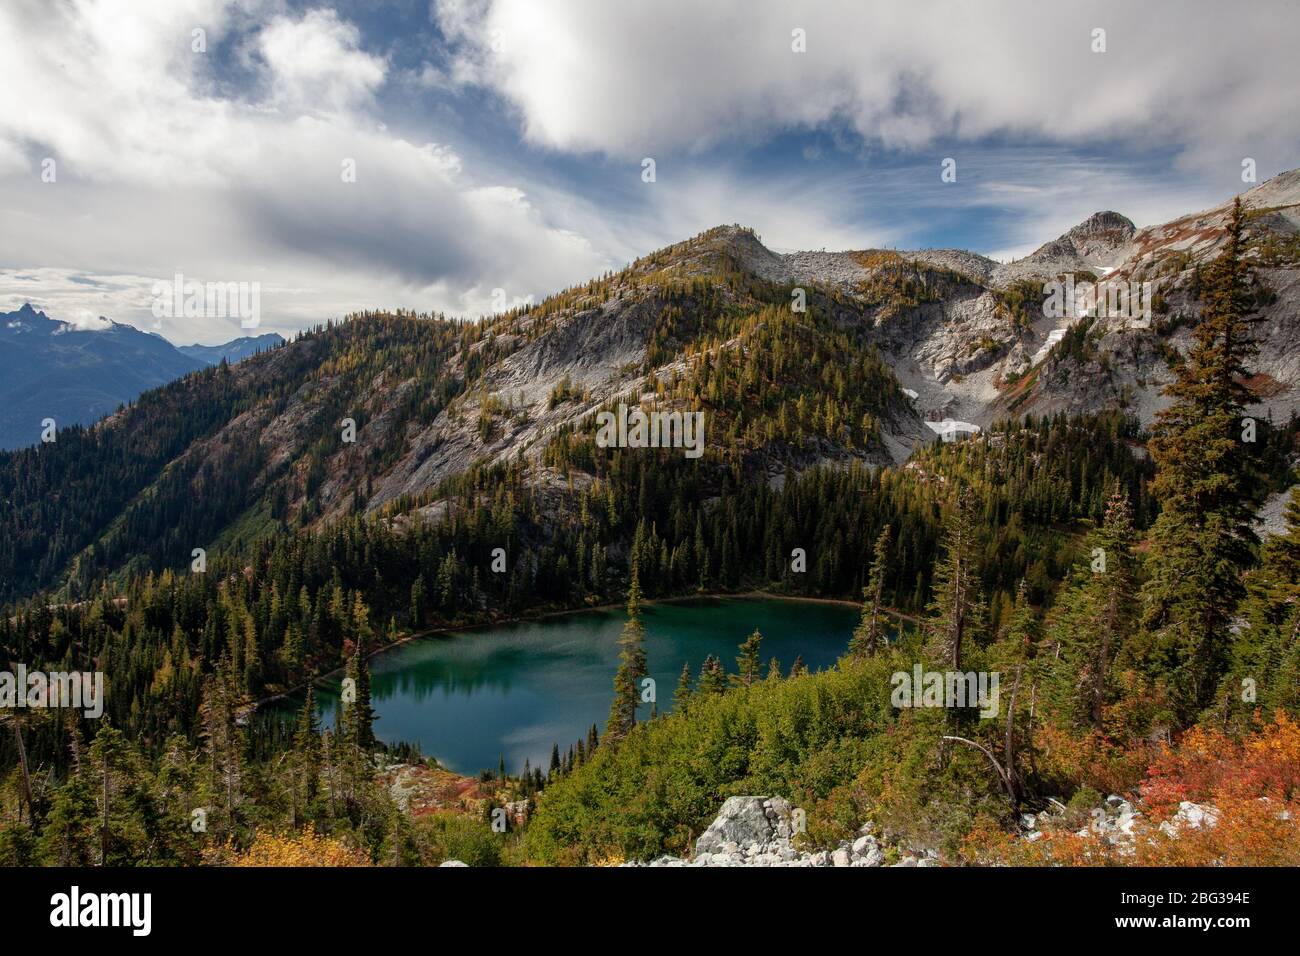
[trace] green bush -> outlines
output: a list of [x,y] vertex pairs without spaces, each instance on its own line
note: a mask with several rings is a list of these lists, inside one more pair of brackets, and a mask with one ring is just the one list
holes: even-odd
[[[715,696],[693,698],[684,713],[675,712],[639,726],[617,746],[603,746],[576,771],[545,789],[524,838],[528,858],[546,864],[585,864],[614,859],[648,859],[664,853],[686,856],[727,797],[746,794],[783,796],[806,811],[809,841],[823,846],[845,838],[865,820],[879,814],[895,817],[906,826],[906,812],[891,813],[891,804],[922,809],[923,831],[904,834],[943,842],[959,831],[974,811],[996,812],[999,797],[979,754],[949,753],[936,763],[944,717],[941,711],[894,711],[890,703],[892,672],[911,668],[919,649],[910,637],[889,652],[865,661],[843,660],[836,668],[795,678],[770,680]],[[935,795],[973,804],[956,821]]]

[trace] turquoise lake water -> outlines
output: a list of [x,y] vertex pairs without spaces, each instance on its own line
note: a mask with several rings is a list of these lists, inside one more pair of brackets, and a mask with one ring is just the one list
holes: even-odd
[[[603,733],[612,695],[612,683],[618,660],[617,638],[626,619],[622,611],[585,611],[536,621],[485,627],[416,639],[373,656],[371,663],[376,735],[385,742],[410,741],[454,771],[470,774],[496,766],[503,755],[509,772],[520,772],[526,759],[546,769],[553,743],[566,751],[594,722]],[[764,598],[707,598],[645,606],[646,651],[659,711],[668,712],[683,662],[689,662],[694,675],[709,653],[719,657],[729,672],[734,672],[738,645],[757,627],[763,633],[763,674],[771,657],[777,656],[785,673],[799,654],[812,671],[830,666],[843,654],[860,614],[854,607]],[[338,676],[317,686],[323,719],[330,724],[337,706]],[[285,713],[301,706],[301,696],[284,701],[277,709]],[[639,716],[648,716],[650,708],[646,703]]]

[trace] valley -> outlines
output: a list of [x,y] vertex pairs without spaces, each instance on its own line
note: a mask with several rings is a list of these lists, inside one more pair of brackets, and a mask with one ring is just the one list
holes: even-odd
[[[1107,792],[1125,823],[1180,804],[1146,782],[1178,739],[1229,733],[1245,762],[1257,745],[1289,749],[1294,698],[1298,420],[1295,415],[1300,174],[1291,171],[1247,192],[1241,201],[1145,230],[1105,211],[1011,264],[953,250],[774,253],[747,227],[720,226],[546,299],[477,321],[405,312],[362,312],[241,360],[198,368],[89,426],[58,430],[55,441],[0,455],[0,644],[9,659],[108,671],[104,722],[28,721],[0,740],[0,767],[42,767],[3,790],[19,826],[0,830],[0,860],[83,861],[84,794],[68,757],[87,745],[133,795],[103,862],[225,863],[319,825],[344,859],[582,864],[645,860],[687,852],[726,798],[749,793],[798,804],[815,858],[1049,862]],[[1153,283],[1151,324],[1105,315],[1059,316],[1046,307],[1051,282],[1071,277]],[[912,671],[1000,676],[997,712],[897,704],[891,678]],[[1231,813],[1233,789],[1201,776],[1192,748],[1170,773],[1185,801]],[[178,810],[201,800],[214,841],[132,815],[154,799]],[[1060,829],[1058,842],[1020,843],[1023,811]],[[1251,845],[1215,845],[1204,859],[1255,859]],[[1300,838],[1288,831],[1276,844],[1285,859]],[[1130,853],[1112,840],[1088,853]],[[412,787],[428,812],[409,813]],[[898,615],[918,625],[892,636]]]

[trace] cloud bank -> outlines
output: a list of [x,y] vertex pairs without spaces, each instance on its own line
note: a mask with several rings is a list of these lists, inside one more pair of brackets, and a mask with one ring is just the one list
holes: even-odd
[[[1213,203],[1244,187],[1236,177],[1245,155],[1272,172],[1296,165],[1300,134],[1293,99],[1300,82],[1300,16],[1293,4],[1184,2],[1058,4],[961,0],[903,3],[659,0],[652,4],[565,0],[444,0],[387,8],[363,0],[326,7],[311,0],[8,0],[0,6],[0,310],[30,299],[57,317],[91,326],[99,314],[158,330],[175,341],[215,342],[241,334],[237,321],[175,319],[157,328],[149,311],[151,286],[179,272],[198,282],[259,282],[265,327],[286,333],[361,308],[403,307],[473,315],[488,311],[498,288],[508,299],[545,295],[720,222],[743,222],[780,249],[961,244],[1007,256],[1027,251],[1100,208],[1117,208],[1143,225]],[[937,189],[939,160],[958,157],[961,189]],[[657,183],[641,183],[641,159],[658,161]]]

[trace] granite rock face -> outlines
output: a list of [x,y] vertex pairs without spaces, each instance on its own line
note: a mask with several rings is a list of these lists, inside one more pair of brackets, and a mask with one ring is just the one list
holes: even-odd
[[[650,862],[624,864],[629,866],[678,867],[723,867],[746,866],[790,867],[877,867],[885,865],[886,851],[869,825],[863,827],[855,838],[829,850],[806,851],[797,846],[801,822],[801,813],[782,797],[736,796],[725,801],[716,819],[697,840],[694,857],[687,859],[665,855]],[[930,851],[919,854],[900,853],[895,866],[937,866],[937,854]]]

